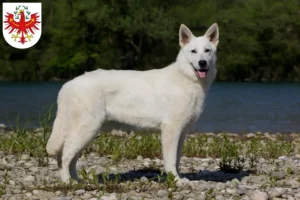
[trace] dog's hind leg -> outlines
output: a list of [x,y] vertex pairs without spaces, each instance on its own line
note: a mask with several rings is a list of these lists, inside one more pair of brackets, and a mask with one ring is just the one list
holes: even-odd
[[76,154],[76,155],[72,160],[70,164],[69,170],[70,176],[71,177],[64,177],[67,176],[67,175],[62,168],[62,150],[57,156],[57,162],[60,174],[63,181],[66,182],[71,178],[75,180],[79,181],[79,179],[76,172],[76,165],[79,155],[80,154]]
[[81,152],[96,136],[104,120],[104,116],[89,115],[82,113],[82,117],[77,126],[74,126],[73,131],[69,133],[66,139],[65,137],[65,142],[62,154],[61,162],[61,177],[62,181],[67,182],[71,179],[79,180],[77,175],[76,168],[76,164],[79,156]]
[[81,151],[75,155],[71,161],[69,169],[70,171],[70,175],[72,179],[79,181],[80,179],[78,177],[76,169],[76,164],[78,160],[79,156],[80,158]]

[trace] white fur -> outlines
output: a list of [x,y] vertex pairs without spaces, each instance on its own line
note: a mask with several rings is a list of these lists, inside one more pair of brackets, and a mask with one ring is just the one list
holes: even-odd
[[[171,172],[178,177],[178,170],[181,154],[181,150],[186,134],[191,126],[196,122],[201,112],[205,97],[208,90],[216,75],[216,50],[219,33],[217,24],[213,24],[203,37],[195,37],[185,25],[181,25],[179,33],[179,42],[181,49],[177,57],[176,62],[164,68],[144,71],[102,70],[101,69],[86,73],[64,84],[58,95],[58,109],[51,136],[47,144],[47,151],[49,155],[56,155],[58,160],[58,165],[61,175],[62,181],[69,181],[70,178],[74,179],[78,179],[76,171],[76,162],[81,152],[95,137],[104,121],[107,120],[113,120],[140,127],[149,127],[161,129],[162,135],[162,146],[165,170]],[[197,77],[191,63],[198,69],[198,60],[207,60],[209,69],[206,78],[201,78]],[[192,49],[197,49],[197,53],[191,53]],[[207,48],[211,50],[209,53],[205,52]]]

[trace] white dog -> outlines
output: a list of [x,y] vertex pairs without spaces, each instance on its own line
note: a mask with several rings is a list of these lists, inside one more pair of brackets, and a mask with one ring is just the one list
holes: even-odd
[[67,181],[71,178],[77,180],[76,163],[81,152],[95,137],[105,120],[112,120],[140,127],[149,127],[162,129],[162,147],[165,171],[173,173],[179,179],[178,171],[183,143],[190,127],[197,121],[202,109],[206,94],[216,75],[216,49],[218,44],[219,32],[217,24],[213,24],[202,37],[195,37],[186,25],[181,25],[179,32],[179,42],[181,49],[175,62],[164,68],[145,71],[103,70],[99,69],[82,75],[64,84],[58,95],[58,109],[51,136],[47,144],[47,151],[49,155],[56,155],[62,181]]

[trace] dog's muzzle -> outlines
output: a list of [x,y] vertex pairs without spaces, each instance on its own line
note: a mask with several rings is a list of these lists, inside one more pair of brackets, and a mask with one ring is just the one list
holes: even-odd
[[209,70],[208,66],[207,68],[207,63],[205,60],[205,66],[204,63],[201,63],[201,66],[200,63],[202,61],[199,61],[199,63],[200,69],[196,69],[192,63],[191,64],[191,65],[193,68],[195,72],[196,76],[198,76],[200,78],[205,78]]

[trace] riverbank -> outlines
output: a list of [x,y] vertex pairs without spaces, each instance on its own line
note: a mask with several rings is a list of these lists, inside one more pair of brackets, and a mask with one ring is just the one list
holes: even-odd
[[29,133],[25,130],[5,131],[0,137],[0,193],[3,199],[97,199],[136,199],[215,199],[219,200],[226,199],[300,199],[300,134],[293,133],[289,134],[251,133],[245,134],[223,133],[197,133],[189,135],[185,143],[180,169],[182,176],[190,180],[185,182],[176,182],[171,174],[163,174],[163,163],[161,154],[160,135],[156,133],[148,134],[132,133],[116,130],[102,134],[83,152],[78,162],[77,167],[84,183],[63,184],[59,180],[56,159],[46,156],[45,145],[49,135],[48,130],[38,129]]

